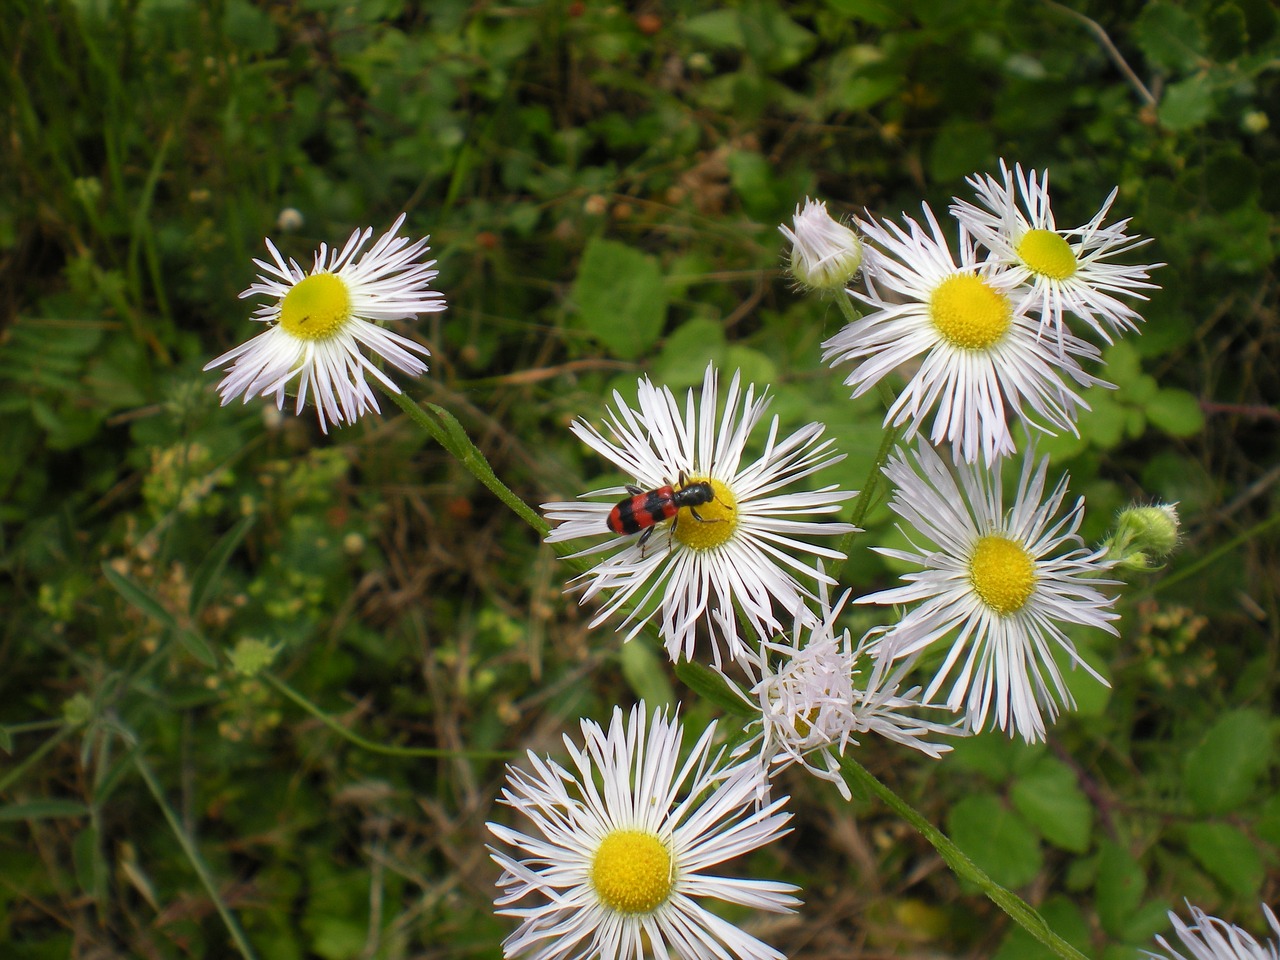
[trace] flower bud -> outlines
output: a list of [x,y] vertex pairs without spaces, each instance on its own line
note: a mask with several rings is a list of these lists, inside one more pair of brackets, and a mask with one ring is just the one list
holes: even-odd
[[843,289],[858,273],[863,261],[863,250],[861,242],[853,230],[834,220],[827,212],[825,202],[806,199],[803,209],[798,205],[793,219],[794,231],[783,224],[779,229],[793,243],[790,259],[791,274],[803,287],[818,291],[833,291]]
[[1179,519],[1174,504],[1159,504],[1144,507],[1135,506],[1124,510],[1118,515],[1114,534],[1105,543],[1109,556],[1119,568],[1140,571],[1150,571],[1163,567],[1163,560],[1175,550],[1179,537]]

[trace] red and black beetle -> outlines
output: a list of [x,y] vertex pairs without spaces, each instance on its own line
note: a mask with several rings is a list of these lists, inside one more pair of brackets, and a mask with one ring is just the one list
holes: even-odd
[[643,547],[654,531],[656,525],[675,517],[681,508],[689,508],[695,520],[704,521],[695,508],[715,500],[715,493],[709,481],[700,481],[685,485],[677,489],[672,485],[666,485],[650,491],[631,485],[625,486],[630,496],[613,507],[607,518],[608,529],[615,534],[626,535],[644,531],[638,542]]

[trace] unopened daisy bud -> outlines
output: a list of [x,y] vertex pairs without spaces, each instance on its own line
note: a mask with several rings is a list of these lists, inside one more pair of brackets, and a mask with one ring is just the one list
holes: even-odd
[[863,262],[863,251],[861,242],[854,231],[835,220],[827,212],[825,202],[806,199],[803,209],[798,205],[793,219],[794,231],[781,224],[779,229],[792,243],[790,266],[793,277],[804,287],[819,291],[833,291],[843,289],[857,276]]
[[1179,519],[1174,504],[1159,504],[1150,506],[1129,508],[1119,513],[1114,534],[1104,543],[1109,555],[1116,563],[1118,568],[1139,571],[1149,571],[1163,567],[1163,560],[1173,552],[1178,542]]

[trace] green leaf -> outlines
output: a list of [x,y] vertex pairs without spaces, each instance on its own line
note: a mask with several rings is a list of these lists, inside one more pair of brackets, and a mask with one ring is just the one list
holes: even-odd
[[120,595],[131,605],[148,617],[169,629],[178,630],[178,624],[172,614],[167,610],[139,584],[131,578],[114,570],[108,562],[102,562],[101,569],[107,580]]
[[1197,823],[1186,827],[1186,847],[1204,869],[1240,897],[1257,899],[1265,876],[1265,871],[1257,845],[1243,832],[1228,823]]
[[1012,787],[1010,798],[1014,806],[1039,833],[1043,838],[1061,848],[1078,853],[1084,853],[1090,845],[1093,808],[1079,787],[1075,776],[1065,764],[1046,756],[1039,761],[1034,769],[1018,778]]
[[682,661],[675,664],[674,671],[680,680],[701,698],[718,706],[728,714],[746,717],[756,715],[757,711],[753,711],[748,700],[742,696],[734,693],[725,677],[705,665],[690,661]]
[[992,157],[996,155],[994,136],[986,125],[978,124],[966,119],[945,122],[929,149],[928,166],[931,179],[943,183],[953,181],[990,166]]
[[1172,436],[1184,437],[1195,435],[1203,429],[1204,419],[1198,400],[1188,392],[1173,388],[1160,389],[1145,408],[1146,415],[1153,424]]
[[684,323],[666,338],[660,356],[654,363],[654,378],[672,389],[700,384],[709,361],[721,361],[726,346],[723,325],[719,322],[699,317]]
[[1271,763],[1271,733],[1266,717],[1256,710],[1242,709],[1226,714],[1210,728],[1201,742],[1187,754],[1183,774],[1183,786],[1196,809],[1203,813],[1224,813],[1240,808],[1253,793],[1259,780]]
[[1255,824],[1255,830],[1260,838],[1275,846],[1280,847],[1280,792],[1269,797],[1261,806],[1258,819]]
[[1195,17],[1180,7],[1166,2],[1148,3],[1133,26],[1133,38],[1151,64],[1168,72],[1175,73],[1193,68],[1203,54],[1204,40]]
[[667,305],[661,272],[655,259],[620,242],[595,237],[588,243],[581,260],[572,295],[585,329],[596,337],[615,356],[633,360],[654,344],[661,333],[665,321]]
[[1161,100],[1157,113],[1161,124],[1173,132],[1184,131],[1200,126],[1212,116],[1214,105],[1213,88],[1208,78],[1197,75],[1169,86]]
[[681,25],[681,32],[693,39],[715,46],[741,49],[745,48],[745,40],[739,15],[735,10],[722,9],[688,18]]
[[87,816],[89,812],[88,807],[82,802],[58,799],[43,799],[0,806],[0,822],[5,822]]
[[997,796],[989,792],[964,797],[952,808],[947,817],[948,831],[954,842],[995,881],[1006,887],[1018,887],[1035,879],[1043,865],[1043,855],[1036,835],[1017,814],[1005,807]]
[[134,580],[116,571],[105,561],[100,566],[107,580],[126,601],[144,614],[172,631],[183,647],[198,661],[211,668],[217,665],[217,657],[204,638],[191,629],[180,627],[173,615]]
[[651,645],[638,640],[633,640],[622,645],[620,653],[620,663],[622,674],[628,685],[638,698],[643,700],[653,709],[660,706],[674,704],[677,700],[672,686],[665,672],[665,659],[657,657]]
[[1140,866],[1126,850],[1108,839],[1102,843],[1098,859],[1097,876],[1095,886],[1095,907],[1102,926],[1111,936],[1121,936],[1125,926],[1141,904],[1145,889],[1145,875]]
[[210,591],[220,577],[227,561],[256,520],[255,516],[246,516],[225,533],[205,556],[192,578],[189,612],[193,617],[202,611],[208,599]]
[[906,13],[901,5],[890,0],[825,0],[826,6],[842,16],[872,24],[876,26],[885,27],[901,22]]

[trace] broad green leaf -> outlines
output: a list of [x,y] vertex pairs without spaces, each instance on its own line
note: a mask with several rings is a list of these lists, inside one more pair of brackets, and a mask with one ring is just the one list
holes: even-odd
[[1046,755],[1039,761],[1034,769],[1018,778],[1013,785],[1010,796],[1013,805],[1046,840],[1064,849],[1082,854],[1089,848],[1092,828],[1093,808],[1077,783],[1076,778],[1068,766]]
[[947,817],[948,833],[967,855],[995,881],[1007,887],[1018,887],[1030,882],[1037,876],[1043,865],[1043,856],[1037,836],[1018,815],[1004,806],[998,797],[990,793],[980,793],[963,798],[952,808]]
[[1275,846],[1280,847],[1280,794],[1273,794],[1261,806],[1258,819],[1255,824],[1255,830],[1259,837]]
[[740,17],[736,11],[728,9],[722,9],[690,17],[682,23],[680,29],[688,37],[715,46],[744,49],[745,43]]
[[1186,843],[1189,851],[1206,871],[1239,896],[1245,898],[1257,898],[1265,875],[1264,866],[1256,843],[1234,826],[1226,823],[1197,823],[1186,827]]
[[1126,924],[1137,911],[1142,902],[1146,880],[1142,869],[1126,850],[1109,839],[1102,843],[1098,860],[1095,890],[1095,906],[1100,922],[1106,931],[1114,936],[1121,936]]
[[667,306],[661,272],[655,259],[620,242],[595,237],[588,243],[581,260],[572,295],[585,329],[599,339],[609,352],[624,359],[635,359],[653,345],[662,332]]
[[1145,406],[1146,415],[1153,424],[1173,436],[1185,437],[1200,433],[1204,424],[1204,417],[1197,399],[1185,391],[1174,388],[1163,388]]
[[672,389],[700,384],[709,360],[721,361],[725,347],[724,329],[721,323],[705,318],[691,320],[683,324],[665,339],[661,353],[654,364],[654,378]]
[[1162,125],[1172,131],[1186,131],[1201,125],[1212,116],[1214,108],[1213,87],[1208,78],[1198,75],[1171,85],[1165,92],[1157,112]]
[[1126,921],[1119,935],[1120,939],[1130,943],[1150,943],[1156,934],[1167,929],[1169,924],[1167,916],[1170,906],[1165,900],[1153,899],[1140,906]]
[[862,21],[881,27],[885,27],[901,22],[906,13],[900,4],[887,0],[825,0],[826,6],[842,16]]
[[955,739],[948,763],[982,774],[994,782],[1002,782],[1014,776],[1019,772],[1034,769],[1045,750],[1044,744],[1027,744],[1020,738],[1011,738],[996,729],[975,735]]
[[1183,786],[1196,809],[1203,813],[1224,813],[1240,808],[1253,793],[1260,777],[1265,773],[1272,761],[1271,731],[1266,717],[1256,710],[1241,709],[1224,715],[1209,729],[1200,743],[1187,754],[1183,774]]
[[1147,4],[1133,26],[1133,37],[1150,63],[1156,67],[1169,72],[1177,72],[1193,68],[1203,53],[1204,40],[1197,19],[1180,6],[1165,1]]
[[964,118],[944,123],[929,149],[928,166],[930,178],[939,182],[955,181],[976,171],[988,169],[997,153],[993,133],[985,126]]

